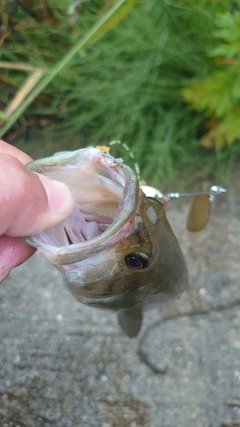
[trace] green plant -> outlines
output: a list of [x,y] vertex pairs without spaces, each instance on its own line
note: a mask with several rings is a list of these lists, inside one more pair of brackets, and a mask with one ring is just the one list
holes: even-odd
[[202,144],[206,147],[221,147],[225,144],[231,144],[240,138],[240,12],[236,11],[232,13],[227,12],[217,17],[217,30],[213,33],[216,47],[211,50],[209,56],[215,60],[215,69],[208,77],[201,81],[197,80],[192,82],[189,86],[181,90],[184,99],[198,111],[206,111],[211,120],[209,123],[209,131],[202,139]]
[[[185,101],[180,92],[193,79],[203,81],[219,68],[205,53],[213,49],[213,33],[216,29],[216,17],[219,12],[226,13],[236,3],[232,0],[217,0],[213,2],[206,0],[136,0],[134,7],[129,14],[100,39],[79,50],[68,64],[42,87],[37,84],[38,94],[17,119],[5,137],[35,157],[44,156],[63,149],[74,149],[88,145],[106,144],[113,139],[119,139],[127,143],[134,153],[140,166],[142,178],[155,185],[164,185],[163,181],[184,174],[192,178],[192,170],[197,177],[206,175],[231,157],[232,153],[226,149],[221,152],[207,152],[199,143],[204,131],[203,124],[207,116],[206,110],[194,111]],[[72,2],[46,1],[40,3],[46,6],[41,10],[38,0],[26,11],[24,0],[19,5],[11,22],[10,13],[7,9],[7,17],[2,25],[7,35],[1,47],[1,61],[9,61],[13,64],[22,64],[45,73],[42,78],[47,80],[46,73],[55,68],[66,54],[88,31],[109,5],[117,2],[107,0],[99,2],[90,0],[81,3],[69,11]],[[0,76],[3,89],[0,102],[3,112],[13,96],[19,88],[26,74],[19,70],[4,69]]]
[[45,71],[41,72],[38,70],[32,73],[33,79],[35,75],[37,75],[36,84],[31,85],[29,92],[16,109],[10,116],[6,114],[8,119],[6,124],[0,131],[0,136],[4,134],[9,128],[21,115],[32,102],[42,91],[65,67],[69,67],[69,64],[76,54],[91,43],[94,43],[120,21],[129,11],[133,6],[135,0],[118,0],[103,16],[86,35],[76,42],[73,45],[61,59],[53,66]]

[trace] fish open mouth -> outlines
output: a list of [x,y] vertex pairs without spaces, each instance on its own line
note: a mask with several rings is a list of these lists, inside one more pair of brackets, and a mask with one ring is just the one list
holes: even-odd
[[[92,174],[89,169],[90,175],[79,180],[79,173],[76,173],[76,180],[80,183],[72,187],[67,178],[63,181],[71,188],[74,193],[75,199],[75,206],[70,216],[57,225],[39,234],[42,242],[48,244],[58,247],[62,246],[66,246],[83,242],[96,238],[106,231],[108,227],[112,224],[116,215],[118,208],[123,196],[124,184],[114,181],[110,178],[102,175]],[[56,179],[54,172],[51,178]]]
[[[78,150],[69,154],[69,158],[60,164],[55,161],[56,155],[51,158],[29,163],[28,167],[35,172],[39,172],[53,179],[66,183],[73,190],[75,201],[75,206],[70,216],[57,225],[46,230],[35,236],[24,238],[25,242],[43,251],[46,258],[46,252],[52,254],[49,260],[54,263],[60,260],[53,262],[53,253],[64,255],[76,253],[76,257],[72,257],[70,261],[82,259],[80,253],[89,248],[90,241],[94,244],[92,249],[95,253],[102,250],[102,243],[113,236],[126,222],[132,214],[136,205],[137,178],[133,171],[122,163],[122,159],[115,159],[111,156],[103,153],[97,149]],[[67,263],[71,263],[68,258]]]

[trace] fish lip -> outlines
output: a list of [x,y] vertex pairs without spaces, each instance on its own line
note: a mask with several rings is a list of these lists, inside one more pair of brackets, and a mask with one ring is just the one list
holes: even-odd
[[[32,236],[27,236],[23,238],[25,243],[36,248],[39,255],[48,259],[52,264],[62,265],[71,264],[80,261],[115,245],[120,240],[122,235],[121,230],[127,224],[129,220],[135,213],[139,198],[139,188],[138,179],[135,173],[119,159],[115,159],[108,154],[102,153],[101,150],[95,148],[79,149],[75,151],[70,158],[76,158],[79,153],[84,150],[90,150],[95,151],[95,155],[105,163],[106,167],[113,167],[116,171],[121,168],[122,175],[124,176],[125,182],[123,192],[123,196],[120,202],[112,223],[109,226],[100,236],[91,239],[84,242],[74,243],[69,246],[60,246],[58,247],[41,242],[38,235]],[[38,162],[32,162],[27,165],[26,166],[31,170],[42,173],[45,171],[44,166],[36,164]],[[53,165],[48,162],[48,168],[50,169]],[[49,161],[55,157],[47,159]],[[64,163],[60,165],[64,167]]]

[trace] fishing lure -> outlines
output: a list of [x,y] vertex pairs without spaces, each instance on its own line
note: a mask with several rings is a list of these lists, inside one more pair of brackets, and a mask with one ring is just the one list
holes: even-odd
[[187,222],[186,226],[188,230],[192,232],[196,232],[200,231],[204,229],[208,222],[210,217],[211,209],[212,204],[217,196],[221,195],[227,192],[227,191],[224,187],[216,185],[211,186],[208,191],[202,192],[191,192],[185,193],[173,192],[164,194],[159,190],[151,186],[146,185],[140,178],[140,169],[138,164],[133,153],[126,143],[124,143],[118,140],[110,142],[108,146],[103,147],[99,146],[100,149],[106,150],[106,152],[110,152],[111,148],[116,144],[120,145],[125,149],[132,161],[134,165],[135,171],[140,183],[140,187],[147,196],[154,198],[162,202],[166,210],[168,205],[169,201],[176,199],[182,198],[193,198],[190,209],[188,215]]

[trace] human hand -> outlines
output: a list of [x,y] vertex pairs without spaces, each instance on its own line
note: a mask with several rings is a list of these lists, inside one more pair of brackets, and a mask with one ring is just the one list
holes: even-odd
[[36,234],[60,222],[70,215],[74,205],[74,200],[70,189],[64,184],[28,170],[24,165],[33,160],[27,154],[1,140],[0,141],[0,284],[7,277],[12,268],[21,264],[27,260],[35,251],[33,248],[25,244],[20,237]]

